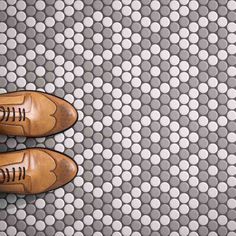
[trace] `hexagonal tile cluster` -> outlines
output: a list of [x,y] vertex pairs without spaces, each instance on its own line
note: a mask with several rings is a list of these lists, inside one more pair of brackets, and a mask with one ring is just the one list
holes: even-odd
[[74,181],[55,191],[35,196],[20,196],[0,193],[0,235],[29,236],[33,235],[118,236],[122,235],[129,236],[186,236],[235,236],[236,224],[236,110],[236,22],[236,1],[232,0],[54,0],[0,0],[0,93],[24,89],[45,91],[61,97],[74,104],[79,114],[79,119],[75,126],[67,131],[52,137],[36,139],[29,139],[0,136],[0,151],[20,149],[27,147],[45,147],[64,152],[76,160],[80,168],[78,175]]

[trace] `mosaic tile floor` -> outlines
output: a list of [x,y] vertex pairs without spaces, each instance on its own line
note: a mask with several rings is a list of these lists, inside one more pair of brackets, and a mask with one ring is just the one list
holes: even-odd
[[0,136],[0,151],[21,149],[28,147],[45,147],[66,153],[78,163],[80,170],[74,181],[55,191],[35,196],[22,196],[0,193],[0,236],[8,235],[27,236],[37,235],[114,236],[160,236],[236,236],[236,109],[236,23],[236,1],[218,0],[162,0],[158,1],[144,0],[93,0],[63,0],[27,1],[5,0],[0,2],[0,92],[14,91],[23,89],[45,91],[61,97],[74,104],[79,113],[79,119],[74,127],[63,133],[48,138],[30,139]]

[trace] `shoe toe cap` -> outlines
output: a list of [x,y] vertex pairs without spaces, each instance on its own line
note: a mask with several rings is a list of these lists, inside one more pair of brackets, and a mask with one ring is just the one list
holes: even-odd
[[60,153],[54,152],[54,156],[53,157],[56,163],[56,167],[53,171],[56,177],[56,181],[51,187],[50,185],[50,190],[61,187],[71,181],[76,177],[78,171],[78,167],[76,162],[72,159]]
[[78,118],[78,114],[74,107],[70,104],[64,101],[63,103],[57,106],[57,109],[55,114],[54,115],[55,119],[56,117],[56,123],[55,132],[59,132],[63,130],[65,130],[69,128],[74,125]]
[[47,97],[51,99],[55,104],[56,106],[56,110],[53,116],[55,119],[55,124],[54,126],[47,135],[50,135],[58,133],[68,129],[73,126],[78,119],[78,114],[76,109],[68,102],[60,98],[47,95]]

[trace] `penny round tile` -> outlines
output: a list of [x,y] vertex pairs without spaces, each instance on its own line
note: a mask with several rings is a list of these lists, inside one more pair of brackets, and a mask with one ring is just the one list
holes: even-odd
[[51,137],[35,139],[0,137],[2,151],[32,147],[45,147],[65,153],[75,160],[79,167],[78,176],[69,184],[52,192],[40,195],[24,197],[12,194],[1,194],[0,199],[0,235],[133,235],[193,235],[234,235],[235,203],[235,133],[235,79],[235,13],[236,5],[234,1],[197,1],[193,0],[169,1],[140,1],[122,0],[111,1],[35,0],[33,1],[0,1],[0,85],[1,93],[19,90],[38,90],[57,95],[74,105],[78,112],[78,121],[71,129]]

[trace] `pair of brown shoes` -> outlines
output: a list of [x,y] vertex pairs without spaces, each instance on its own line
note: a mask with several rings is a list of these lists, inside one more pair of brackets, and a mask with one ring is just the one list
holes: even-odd
[[[71,127],[77,120],[77,111],[67,102],[57,97],[44,93],[32,91],[21,91],[0,95],[0,134],[20,136],[31,137],[39,137],[46,136],[58,133]],[[76,175],[78,170],[77,165],[72,159],[58,152],[40,148],[33,148],[19,151],[4,153],[0,153],[0,192],[4,192],[22,194],[33,194],[45,192],[62,186],[71,181]]]

